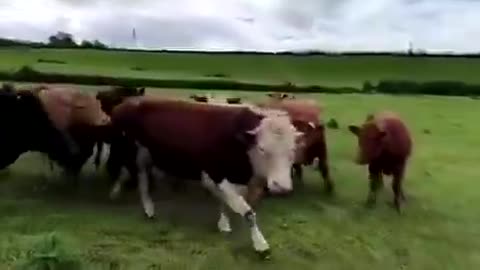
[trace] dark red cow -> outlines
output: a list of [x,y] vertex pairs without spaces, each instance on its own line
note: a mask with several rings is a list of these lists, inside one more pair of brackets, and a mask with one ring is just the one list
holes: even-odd
[[382,175],[393,175],[392,187],[394,194],[394,205],[400,213],[401,199],[405,200],[402,184],[407,163],[412,151],[412,141],[410,133],[403,121],[395,114],[391,112],[381,112],[374,115],[368,115],[365,122],[360,126],[350,125],[349,130],[358,137],[358,150],[355,162],[361,165],[368,165],[370,184],[370,191],[367,202],[370,205],[375,203],[377,190],[383,185]]
[[[114,107],[122,103],[125,98],[136,96],[144,96],[145,92],[145,87],[141,87],[117,86],[112,86],[110,90],[99,91],[96,96],[96,99],[100,101],[101,107],[104,112],[110,116]],[[96,142],[96,147],[97,149],[94,161],[95,165],[97,169],[99,168],[104,142],[100,140]]]
[[321,119],[321,108],[314,100],[304,99],[279,99],[275,97],[267,102],[257,104],[262,107],[279,109],[288,112],[292,122],[298,130],[305,134],[302,139],[303,145],[298,148],[295,162],[293,166],[293,172],[298,179],[303,183],[303,165],[312,165],[314,160],[318,158],[318,168],[324,180],[325,186],[325,190],[329,193],[334,192],[334,185],[329,172],[327,144],[326,146],[325,126]]
[[[131,172],[138,176],[140,194],[145,213],[151,218],[154,214],[154,206],[148,191],[148,176],[153,166],[168,175],[185,179],[202,179],[203,185],[219,198],[234,211],[244,217],[250,225],[254,249],[261,252],[269,250],[269,246],[258,227],[253,209],[236,190],[235,185],[248,185],[252,183],[258,184],[261,180],[272,194],[286,194],[292,190],[292,183],[290,169],[294,160],[296,138],[302,134],[295,129],[285,112],[237,106],[227,106],[145,97],[134,97],[128,99],[113,110],[112,119],[114,134],[111,143],[111,151],[116,153],[115,157],[119,158],[118,164],[127,164]],[[222,210],[218,225],[220,230],[229,232],[228,219]]]

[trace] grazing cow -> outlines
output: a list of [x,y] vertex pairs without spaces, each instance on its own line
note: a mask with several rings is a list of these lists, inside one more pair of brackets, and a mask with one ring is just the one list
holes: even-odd
[[[203,185],[219,198],[235,212],[243,216],[249,222],[254,249],[260,252],[268,251],[269,247],[257,224],[254,210],[235,189],[233,184],[248,185],[253,189],[264,184],[272,194],[289,194],[292,189],[290,170],[294,159],[296,137],[301,135],[291,123],[287,113],[262,110],[255,111],[246,107],[223,106],[182,101],[143,97],[131,97],[116,107],[112,114],[112,122],[114,133],[111,143],[111,151],[116,153],[115,157],[122,160],[117,164],[128,164],[131,173],[137,175],[139,183],[139,191],[144,210],[148,217],[154,217],[154,206],[148,191],[148,176],[153,166],[169,175],[185,179],[202,179]],[[225,230],[225,213],[222,210],[218,229]]]
[[190,98],[198,102],[202,102],[207,103],[210,97],[206,95],[201,95],[193,94],[189,96],[191,97]]
[[326,146],[325,126],[320,118],[321,108],[314,100],[304,99],[279,99],[274,98],[266,102],[258,103],[259,106],[269,108],[279,109],[288,112],[292,122],[298,130],[304,133],[301,147],[298,147],[295,162],[292,169],[295,176],[303,183],[303,165],[312,165],[315,159],[318,158],[318,168],[324,180],[326,193],[332,193],[334,190],[334,185],[329,173],[327,144]]
[[190,98],[198,102],[207,103],[216,103],[223,104],[221,103],[234,104],[241,104],[241,98],[239,97],[231,97],[221,98],[215,97],[215,98],[210,94],[204,95],[200,95],[194,94],[190,96]]
[[297,98],[293,95],[285,93],[275,92],[273,93],[268,93],[267,96],[271,98],[279,100],[288,99],[293,99]]
[[50,86],[42,89],[37,89],[37,95],[43,104],[50,118],[56,127],[69,135],[74,141],[79,149],[79,154],[72,158],[63,161],[61,165],[66,171],[66,172],[76,179],[81,169],[87,160],[92,156],[94,144],[98,141],[103,139],[109,130],[108,127],[110,120],[109,116],[102,111],[100,103],[94,96],[87,94],[71,88],[54,86]]
[[381,112],[376,114],[367,116],[366,120],[361,126],[349,125],[349,130],[358,137],[358,149],[355,163],[362,165],[368,165],[370,184],[370,191],[367,202],[370,206],[376,202],[376,194],[379,187],[383,185],[382,175],[393,175],[392,187],[394,194],[394,204],[398,212],[400,212],[400,200],[405,198],[403,191],[402,184],[408,159],[412,150],[412,142],[410,133],[403,121],[395,114],[391,112]]
[[17,160],[19,156],[26,152],[32,151],[44,153],[52,160],[62,163],[65,160],[73,158],[78,152],[78,148],[70,136],[62,130],[58,129],[52,121],[43,104],[39,98],[33,93],[26,91],[19,92],[13,91],[0,91],[0,142],[1,146],[0,159],[0,169],[3,169],[12,164]]

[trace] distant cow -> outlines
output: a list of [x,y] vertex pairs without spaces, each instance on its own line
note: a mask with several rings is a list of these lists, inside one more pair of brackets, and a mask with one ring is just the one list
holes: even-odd
[[[262,252],[269,250],[269,246],[258,227],[253,209],[235,189],[233,184],[246,185],[253,189],[263,184],[273,194],[288,194],[292,189],[290,169],[294,160],[295,140],[301,133],[297,132],[286,113],[272,110],[253,110],[247,107],[223,106],[182,101],[143,97],[134,97],[128,99],[114,109],[112,115],[112,123],[115,136],[112,140],[111,151],[117,153],[111,158],[124,159],[117,164],[128,164],[131,172],[137,172],[140,194],[145,213],[149,217],[154,216],[154,206],[148,191],[148,176],[153,166],[169,175],[186,179],[202,179],[203,185],[218,197],[234,211],[244,217],[250,226],[255,250]],[[228,218],[222,210],[218,229],[224,231],[230,231]]]
[[267,95],[268,97],[280,100],[287,99],[293,99],[297,98],[293,95],[285,93],[277,92],[273,92],[275,93],[268,93]]
[[303,172],[302,165],[312,165],[315,159],[318,158],[318,168],[324,180],[325,185],[325,189],[328,193],[332,193],[334,189],[334,185],[329,172],[328,159],[328,155],[325,132],[325,125],[320,117],[321,113],[321,108],[314,100],[306,99],[283,99],[279,100],[275,98],[262,103],[257,103],[259,106],[264,107],[278,109],[288,112],[292,122],[298,130],[304,133],[302,141],[303,145],[298,148],[295,162],[293,166],[294,175],[303,183]]
[[200,95],[194,94],[190,96],[190,98],[198,102],[207,103],[217,103],[236,104],[241,104],[241,98],[239,97],[225,97],[227,98],[219,97],[214,97],[210,94],[204,95]]
[[12,164],[17,160],[19,156],[26,152],[33,151],[47,154],[50,159],[62,163],[62,161],[70,159],[78,154],[78,148],[70,136],[65,131],[58,129],[51,119],[44,105],[38,97],[31,92],[25,91],[21,92],[11,91],[0,91],[0,169],[3,169]]
[[189,97],[192,99],[198,102],[202,102],[207,103],[209,99],[210,98],[206,95],[201,95],[193,94]]
[[358,150],[355,162],[361,165],[368,165],[370,182],[370,191],[367,202],[369,205],[376,203],[376,194],[379,187],[383,185],[382,175],[393,175],[392,187],[394,194],[394,202],[396,209],[400,212],[401,203],[400,200],[405,198],[403,191],[402,184],[408,159],[412,150],[412,142],[410,133],[403,121],[395,114],[389,112],[381,112],[374,115],[368,115],[365,122],[360,126],[350,125],[349,130],[358,137]]

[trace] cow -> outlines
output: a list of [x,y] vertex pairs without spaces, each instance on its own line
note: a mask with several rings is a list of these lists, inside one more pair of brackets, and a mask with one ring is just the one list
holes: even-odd
[[189,98],[194,100],[198,102],[202,102],[207,103],[210,97],[206,95],[201,95],[193,94],[189,96]]
[[[100,101],[101,107],[104,112],[110,117],[114,107],[122,103],[125,98],[135,96],[141,96],[145,95],[145,87],[141,87],[117,86],[112,86],[110,90],[99,91],[96,95],[96,99]],[[100,164],[102,152],[103,152],[104,140],[100,140],[95,143],[97,149],[94,161],[95,166],[98,170]]]
[[397,114],[387,111],[382,111],[375,114],[369,114],[364,122],[361,126],[355,125],[349,125],[349,129],[357,138],[358,147],[355,162],[360,165],[368,165],[370,184],[370,190],[367,201],[367,205],[375,205],[377,192],[379,187],[383,186],[383,175],[393,175],[392,187],[394,194],[394,205],[399,214],[401,211],[401,200],[405,200],[402,184],[408,161],[412,151],[412,139],[409,131],[406,125]]
[[297,98],[293,95],[285,93],[277,92],[273,92],[275,93],[268,93],[267,96],[271,98],[279,100],[288,99],[295,99]]
[[303,184],[303,171],[302,166],[307,165],[312,165],[315,159],[318,159],[318,168],[324,180],[325,189],[328,194],[332,194],[334,190],[334,185],[330,175],[328,161],[328,149],[326,144],[325,125],[320,117],[322,109],[314,100],[306,99],[281,99],[273,98],[267,101],[255,103],[261,107],[278,109],[288,112],[292,122],[298,130],[304,133],[302,141],[302,146],[298,148],[296,159],[292,168],[292,172],[299,181]]
[[48,158],[61,164],[64,161],[75,157],[78,153],[78,147],[68,133],[62,130],[58,129],[52,120],[41,100],[34,93],[27,91],[18,92],[14,91],[0,91],[0,142],[1,146],[0,159],[0,169],[4,169],[15,162],[22,154],[32,151],[46,154]]
[[63,160],[61,166],[67,174],[76,180],[82,168],[87,160],[92,156],[94,146],[97,141],[102,140],[107,133],[110,120],[109,116],[102,111],[100,102],[92,95],[80,91],[74,88],[57,86],[48,86],[43,88],[34,89],[35,93],[43,104],[48,115],[56,127],[69,135],[78,147],[79,153],[74,157]]
[[[322,109],[314,100],[306,99],[294,99],[294,96],[289,96],[283,93],[279,94],[270,94],[271,98],[266,101],[262,101],[251,104],[245,103],[244,106],[255,106],[286,111],[289,115],[294,126],[300,131],[304,133],[301,140],[298,141],[295,161],[292,168],[292,171],[296,179],[303,185],[303,170],[302,166],[307,165],[312,165],[315,159],[319,159],[317,165],[325,184],[325,191],[329,194],[333,194],[334,186],[329,170],[328,159],[328,149],[326,144],[325,125],[320,117]],[[207,100],[208,104],[214,101]]]
[[[218,197],[235,212],[243,216],[250,226],[254,249],[260,253],[268,252],[269,246],[257,224],[255,211],[236,190],[233,184],[247,185],[252,189],[264,186],[273,194],[289,194],[292,190],[290,168],[294,160],[296,138],[302,135],[291,123],[289,117],[285,112],[269,110],[256,110],[246,107],[223,106],[178,100],[172,100],[149,97],[131,97],[114,108],[111,119],[113,134],[111,141],[111,151],[117,154],[112,157],[123,158],[118,164],[128,164],[131,174],[136,174],[139,182],[139,191],[145,214],[149,217],[154,217],[154,206],[148,191],[148,178],[153,166],[169,175],[182,178],[200,179],[205,187]],[[221,232],[229,229],[225,225],[226,214],[222,210],[218,225]]]
[[241,104],[241,98],[239,97],[225,97],[227,98],[219,97],[214,97],[210,94],[204,95],[200,95],[194,94],[189,97],[189,98],[194,100],[198,102],[207,103],[218,103],[237,104]]

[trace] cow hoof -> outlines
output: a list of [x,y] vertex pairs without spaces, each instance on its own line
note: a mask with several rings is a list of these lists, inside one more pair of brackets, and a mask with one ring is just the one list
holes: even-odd
[[335,194],[335,190],[333,186],[331,185],[329,185],[325,187],[325,193],[330,196],[331,196]]
[[399,202],[394,202],[394,207],[398,214],[402,214],[402,210]]
[[269,249],[262,251],[256,251],[260,258],[260,259],[265,260],[270,260],[271,258],[271,250]]
[[371,209],[375,207],[376,203],[377,202],[373,199],[369,198],[365,203],[365,207]]
[[153,214],[150,215],[146,213],[144,213],[144,217],[148,220],[154,220],[155,219],[155,215]]
[[232,227],[230,225],[230,221],[222,216],[218,222],[217,224],[218,230],[222,233],[228,234],[232,232]]
[[110,192],[109,196],[110,200],[115,201],[113,200],[117,200],[120,194],[120,192],[118,191],[114,191]]

